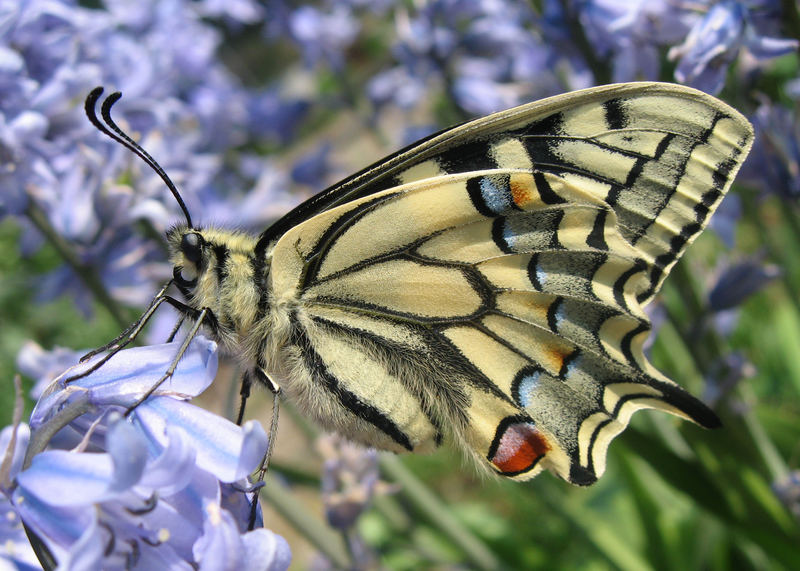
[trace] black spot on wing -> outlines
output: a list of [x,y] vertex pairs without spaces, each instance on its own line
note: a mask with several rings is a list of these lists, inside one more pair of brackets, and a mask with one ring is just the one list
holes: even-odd
[[609,129],[617,130],[625,128],[628,123],[628,116],[620,99],[610,99],[603,103],[603,109],[604,111],[606,124]]
[[592,469],[580,465],[574,457],[570,467],[569,481],[570,483],[581,486],[588,486],[594,484],[598,479],[595,473]]
[[537,291],[543,291],[543,288],[537,274],[539,257],[539,254],[533,254],[530,258],[527,269],[528,278],[533,287]]
[[505,232],[507,221],[506,217],[498,217],[493,220],[492,224],[491,235],[494,243],[503,253],[508,254],[514,253],[514,250],[508,242],[505,236]]
[[491,141],[487,139],[485,140],[479,140],[455,146],[444,151],[437,157],[437,161],[443,170],[448,173],[460,173],[479,170],[494,169],[499,168],[491,154]]
[[558,333],[557,327],[558,315],[559,310],[563,308],[564,298],[559,296],[552,302],[548,308],[547,313],[547,318],[548,326],[553,333]]

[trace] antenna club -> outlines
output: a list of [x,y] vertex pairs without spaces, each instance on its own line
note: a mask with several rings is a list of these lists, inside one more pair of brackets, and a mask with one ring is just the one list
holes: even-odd
[[107,136],[130,150],[146,163],[164,182],[177,201],[186,219],[189,228],[194,228],[189,212],[177,188],[157,161],[142,147],[137,143],[115,123],[111,116],[111,108],[122,96],[121,92],[116,91],[107,96],[101,105],[101,116],[105,124],[98,118],[96,109],[98,101],[105,90],[101,85],[93,89],[87,96],[84,107],[86,115],[95,128]]

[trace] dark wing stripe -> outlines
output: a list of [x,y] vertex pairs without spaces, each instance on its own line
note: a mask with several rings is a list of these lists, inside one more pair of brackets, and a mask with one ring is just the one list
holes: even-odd
[[390,200],[396,195],[393,193],[379,196],[347,211],[329,227],[315,245],[306,260],[307,267],[305,275],[301,279],[300,286],[304,287],[315,281],[326,256],[338,237],[346,232],[348,228],[369,212],[382,203]]
[[605,120],[609,129],[614,130],[620,130],[625,128],[628,123],[628,117],[620,99],[617,98],[611,99],[602,104],[605,114]]
[[507,217],[499,216],[492,221],[492,226],[491,235],[493,241],[504,254],[513,254],[515,251],[507,241],[505,236],[505,232]]
[[598,250],[608,250],[608,245],[605,239],[604,229],[605,227],[608,211],[602,209],[595,218],[592,230],[588,236],[586,242],[587,245]]
[[[382,354],[386,363],[394,368],[389,372],[410,391],[419,400],[421,409],[430,423],[435,427],[437,434],[435,438],[438,444],[443,440],[443,432],[441,424],[433,412],[434,408],[427,392],[415,383],[403,382],[402,371],[404,366],[414,366],[421,356],[417,353],[410,353],[408,347],[401,346],[393,340],[377,335],[371,331],[347,326],[319,317],[313,317],[314,322],[328,329],[337,331],[343,335],[355,336],[367,343],[371,344],[371,349]],[[417,332],[420,336],[429,338],[432,336],[425,330],[419,327]],[[435,393],[435,387],[429,387]],[[388,319],[389,324],[394,320]]]
[[397,443],[409,451],[414,449],[407,435],[389,418],[383,414],[376,408],[360,400],[358,396],[344,388],[337,377],[330,373],[326,366],[324,361],[314,349],[303,328],[295,321],[292,333],[292,343],[302,348],[302,356],[307,368],[322,385],[341,405],[349,410],[358,417],[372,424]]
[[550,205],[557,204],[563,204],[567,202],[553,190],[542,171],[536,169],[533,173],[534,181],[543,202]]
[[613,286],[614,299],[619,307],[625,311],[630,313],[630,309],[625,298],[625,286],[632,277],[646,270],[646,264],[641,260],[636,259],[633,264],[633,265],[616,280]]

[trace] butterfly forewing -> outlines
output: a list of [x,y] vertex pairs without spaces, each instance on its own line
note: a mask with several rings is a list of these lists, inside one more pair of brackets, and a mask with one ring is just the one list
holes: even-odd
[[285,232],[272,251],[271,278],[276,321],[286,324],[282,359],[292,364],[287,389],[324,424],[365,443],[396,450],[428,450],[449,436],[500,475],[525,479],[546,468],[575,483],[589,484],[604,471],[607,443],[625,427],[633,411],[647,407],[664,409],[711,427],[718,421],[712,412],[652,367],[641,352],[650,325],[641,307],[650,300],[688,243],[702,230],[749,149],[753,132],[744,117],[718,101],[688,88],[658,84],[629,84],[586,90],[517,108],[457,127],[402,152],[325,193],[300,214],[313,216]]

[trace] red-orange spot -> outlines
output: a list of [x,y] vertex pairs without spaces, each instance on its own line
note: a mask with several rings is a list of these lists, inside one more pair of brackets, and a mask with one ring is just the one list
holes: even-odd
[[500,437],[496,451],[490,460],[502,473],[519,473],[524,472],[532,468],[540,458],[544,456],[552,447],[531,422],[522,422],[509,425]]
[[546,356],[548,369],[555,372],[557,374],[562,368],[567,355],[558,347],[545,347],[544,352]]
[[532,200],[532,186],[524,181],[512,179],[509,184],[513,201],[517,206],[522,207]]

